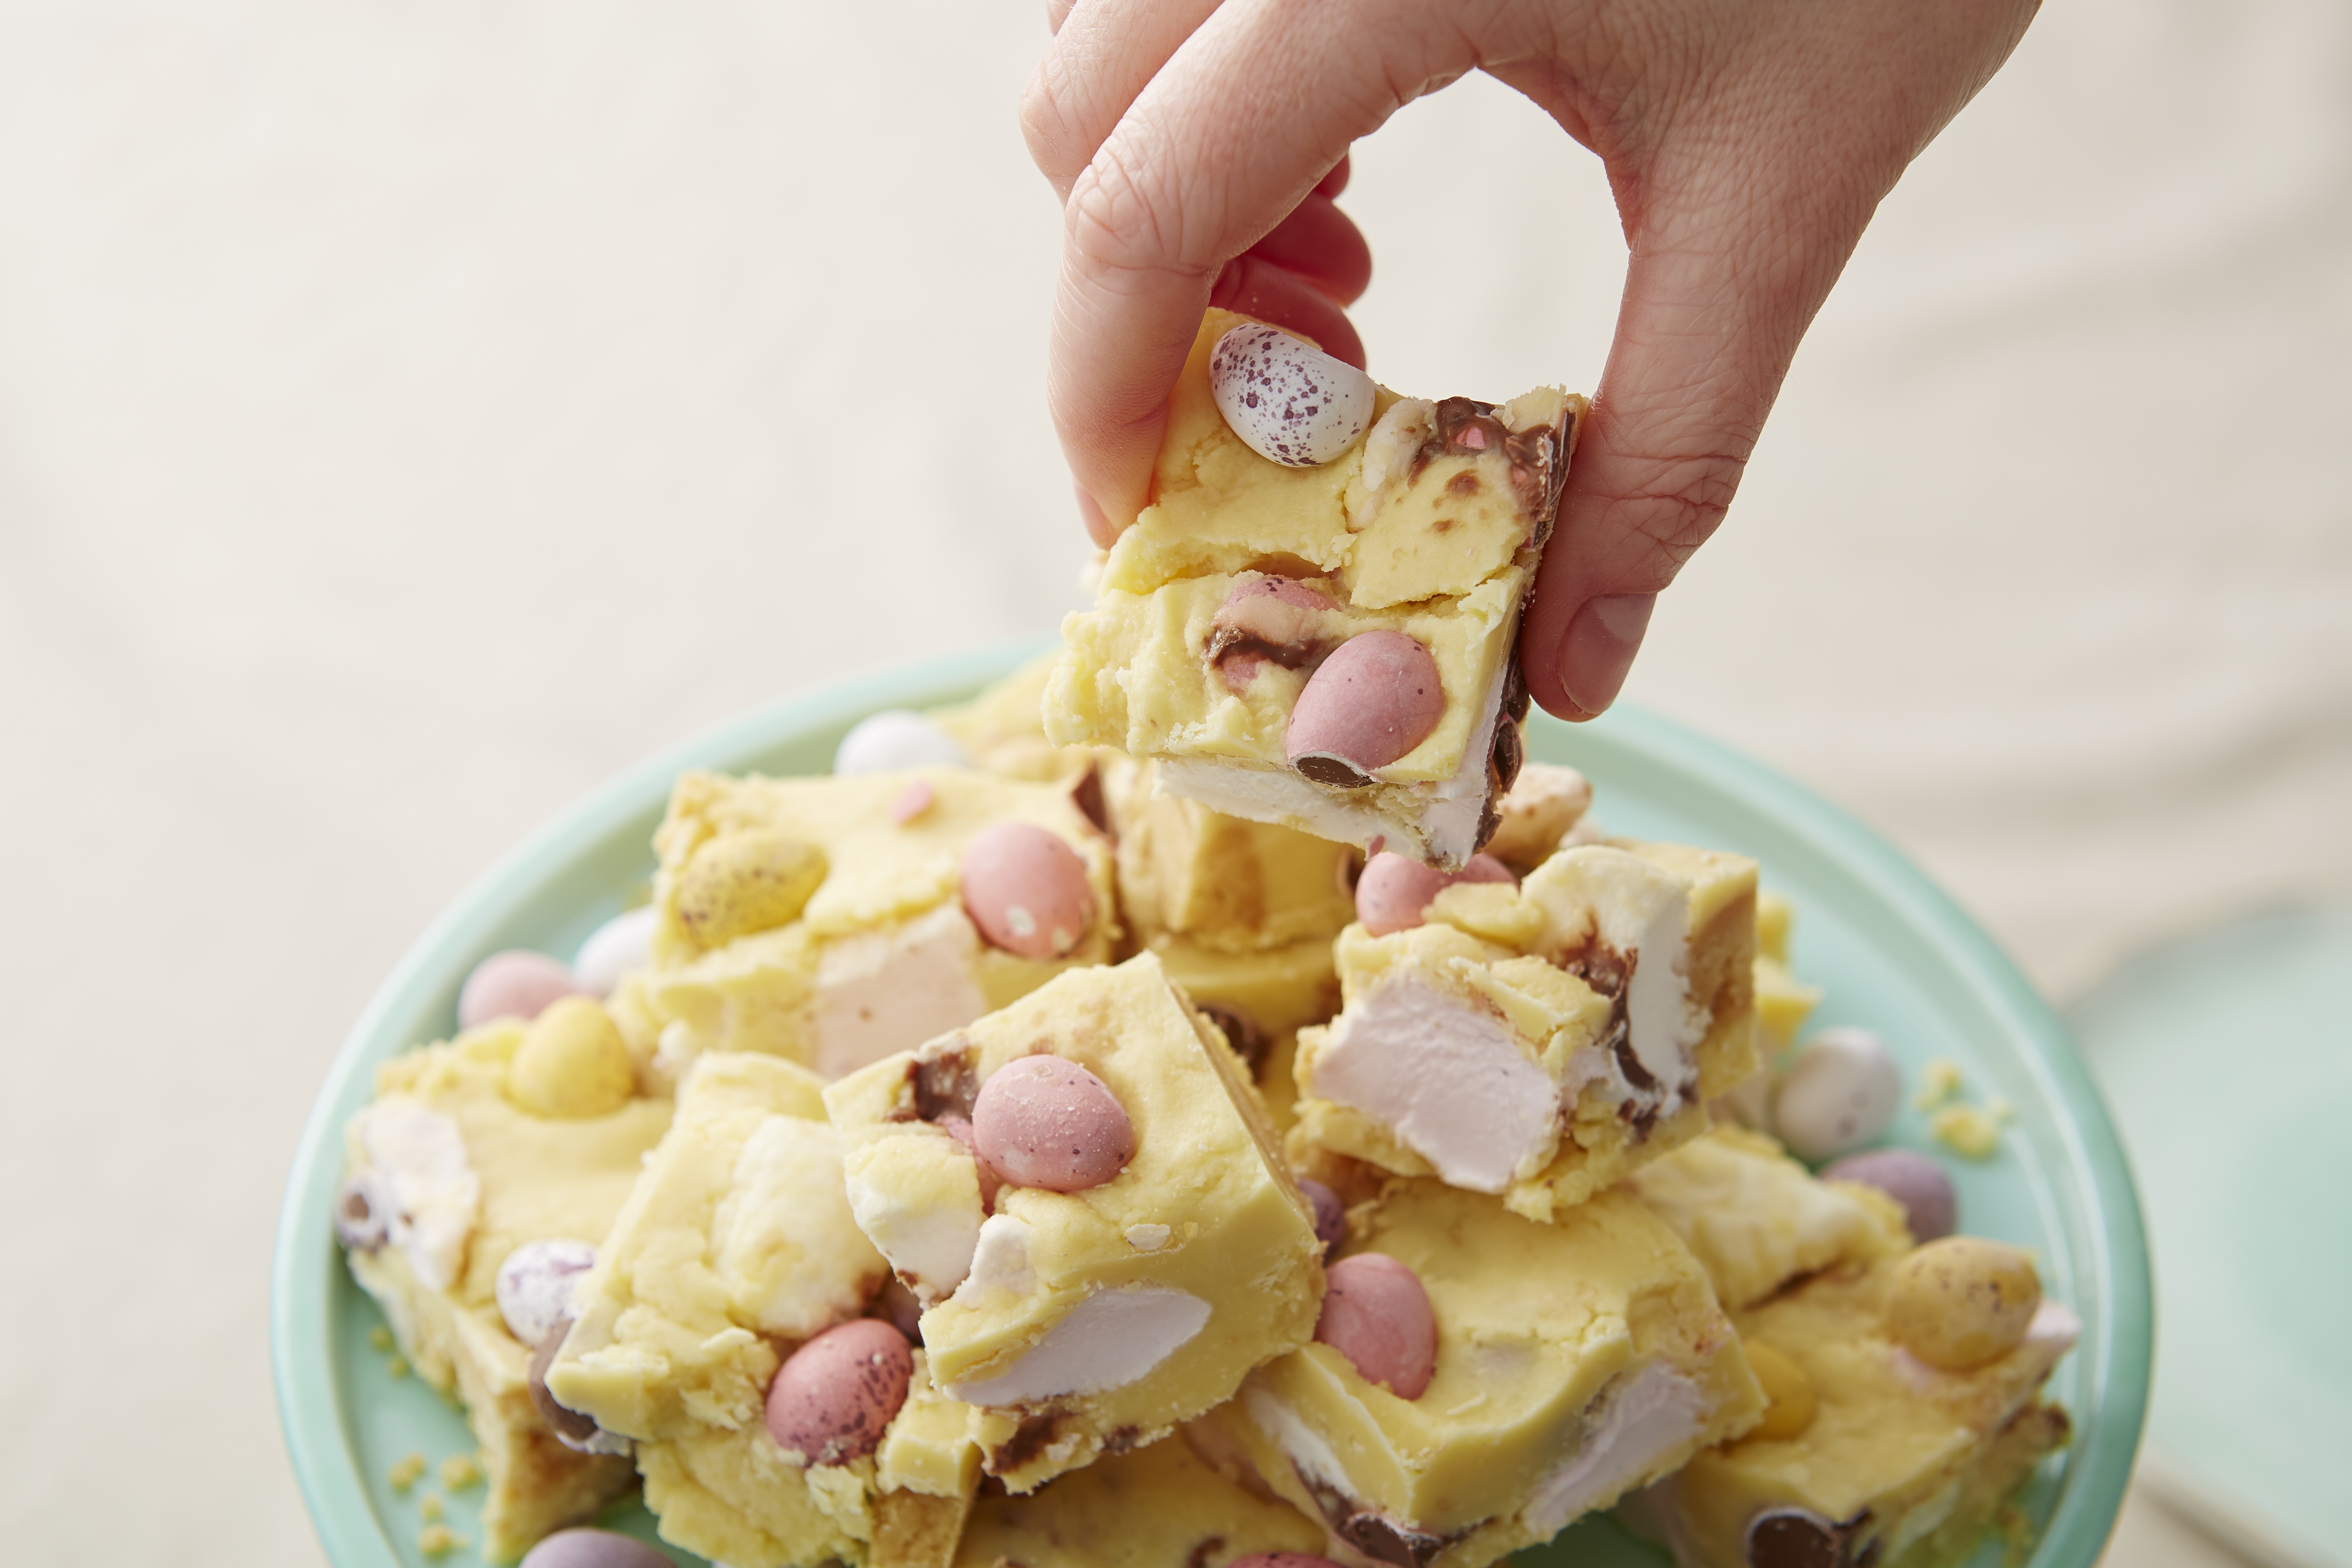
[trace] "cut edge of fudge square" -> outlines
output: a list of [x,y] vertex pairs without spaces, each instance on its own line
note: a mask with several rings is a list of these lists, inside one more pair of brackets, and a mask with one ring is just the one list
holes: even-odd
[[1319,354],[1318,373],[1354,384],[1340,391],[1363,401],[1359,437],[1317,464],[1276,461],[1231,423],[1221,401],[1220,342],[1276,330],[1223,310],[1209,311],[1173,391],[1150,502],[1106,555],[1096,608],[1065,621],[1066,653],[1045,689],[1045,721],[1053,742],[1104,745],[1160,761],[1159,787],[1229,814],[1458,868],[1496,829],[1496,799],[1517,776],[1528,699],[1514,652],[1520,614],[1552,524],[1587,401],[1552,387],[1503,403],[1402,398]]
[[1221,1436],[1219,1461],[1326,1522],[1331,1555],[1352,1568],[1480,1568],[1519,1548],[1547,1541],[1575,1519],[1668,1473],[1702,1448],[1752,1426],[1764,1404],[1734,1332],[1696,1261],[1655,1217],[1622,1194],[1607,1194],[1549,1224],[1513,1215],[1496,1199],[1425,1179],[1388,1176],[1351,1209],[1341,1260],[1376,1252],[1407,1266],[1425,1289],[1437,1331],[1435,1370],[1424,1391],[1410,1399],[1366,1378],[1339,1349],[1317,1342],[1254,1372],[1240,1397],[1202,1424]]
[[1538,1219],[1572,1207],[1708,1126],[1707,1105],[1755,1071],[1753,988],[1755,863],[1742,857],[1680,846],[1620,841],[1572,845],[1555,853],[1520,883],[1455,884],[1438,894],[1420,925],[1377,937],[1353,925],[1337,946],[1346,1006],[1330,1026],[1299,1033],[1295,1158],[1320,1146],[1407,1176],[1428,1176],[1500,1197],[1514,1210]]
[[[997,1009],[1070,967],[1108,962],[1120,939],[1112,843],[1065,779],[1036,781],[945,767],[895,773],[773,779],[690,771],[680,776],[656,838],[654,962],[614,997],[614,1009],[655,1071],[674,1077],[705,1051],[753,1051],[786,1057],[835,1078]],[[1084,874],[1087,915],[1070,944],[1057,951],[1013,951],[1020,938],[992,928],[963,883],[964,855],[980,834],[1010,823],[1042,831],[1071,851]]]
[[656,1145],[672,1117],[670,1101],[633,1088],[598,1114],[547,1117],[519,1106],[506,1088],[526,1027],[505,1019],[395,1056],[377,1069],[375,1098],[346,1124],[346,1181],[338,1203],[347,1262],[355,1280],[383,1309],[399,1351],[423,1381],[460,1403],[478,1446],[486,1488],[481,1516],[486,1560],[511,1562],[551,1531],[584,1521],[635,1485],[625,1454],[578,1452],[561,1442],[533,1405],[528,1377],[534,1347],[518,1340],[500,1312],[494,1289],[500,1266],[518,1247],[555,1240],[598,1246],[625,1199],[643,1154]]
[[1193,1452],[1188,1442],[1197,1424],[1145,1448],[1101,1459],[1033,1494],[984,1497],[976,1506],[955,1559],[956,1568],[994,1568],[1012,1563],[1034,1568],[1222,1568],[1239,1558],[1266,1553],[1319,1554],[1326,1540],[1321,1526],[1288,1505],[1230,1479]]
[[[1250,1368],[1311,1335],[1323,1284],[1311,1210],[1290,1174],[1239,1058],[1171,984],[1152,954],[1111,967],[1073,971],[979,1022],[829,1086],[824,1098],[842,1135],[853,1207],[862,1228],[925,1308],[920,1328],[935,1376],[949,1394],[980,1406],[975,1427],[988,1472],[1018,1493],[1103,1456],[1146,1445],[1230,1396]],[[1114,1097],[1132,1130],[1132,1155],[1114,1176],[1078,1191],[1004,1184],[984,1198],[971,1121],[981,1093],[995,1072],[1036,1055],[1083,1067]]]

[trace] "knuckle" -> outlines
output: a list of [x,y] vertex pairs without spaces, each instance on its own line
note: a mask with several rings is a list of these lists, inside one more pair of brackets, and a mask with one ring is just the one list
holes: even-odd
[[1077,171],[1073,118],[1063,99],[1055,72],[1050,62],[1040,67],[1024,88],[1018,107],[1018,123],[1033,160],[1051,180],[1064,183]]

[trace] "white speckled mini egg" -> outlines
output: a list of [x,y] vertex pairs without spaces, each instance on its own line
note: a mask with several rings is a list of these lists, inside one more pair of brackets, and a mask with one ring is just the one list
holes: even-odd
[[1226,331],[1213,350],[1210,370],[1212,395],[1230,428],[1253,450],[1271,461],[1294,467],[1319,466],[1345,455],[1371,422],[1376,385],[1367,373],[1272,327],[1251,322]]

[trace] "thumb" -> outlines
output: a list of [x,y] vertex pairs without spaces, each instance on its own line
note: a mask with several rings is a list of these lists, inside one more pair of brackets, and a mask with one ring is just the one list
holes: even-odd
[[1637,236],[1611,353],[1573,459],[1522,633],[1521,662],[1530,694],[1544,708],[1566,719],[1591,718],[1614,702],[1642,641],[1655,600],[1722,520],[1796,346],[1843,256],[1832,258],[1825,277],[1773,278],[1739,243],[1714,252],[1643,244]]

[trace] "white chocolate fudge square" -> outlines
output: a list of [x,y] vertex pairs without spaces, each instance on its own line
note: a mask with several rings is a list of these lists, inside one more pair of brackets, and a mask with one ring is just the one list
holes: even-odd
[[1739,1333],[1760,1373],[1771,1363],[1771,1404],[1764,1421],[1738,1439],[1710,1448],[1642,1499],[1639,1513],[1660,1525],[1688,1568],[1743,1568],[1775,1560],[1872,1563],[1876,1568],[1947,1568],[1969,1559],[2000,1504],[2070,1433],[2066,1411],[2039,1396],[2042,1385],[2079,1333],[2079,1321],[2063,1307],[2044,1301],[2020,1344],[1987,1364],[1954,1372],[1929,1367],[1889,1335],[1882,1307],[1899,1259],[1840,1263],[1735,1316]]
[[[1500,407],[1456,398],[1433,402],[1376,391],[1369,430],[1331,461],[1298,467],[1261,455],[1219,412],[1213,365],[1218,342],[1247,319],[1210,310],[1173,391],[1150,503],[1108,553],[1096,607],[1065,622],[1066,653],[1045,695],[1046,735],[1055,742],[1106,745],[1161,762],[1160,787],[1224,812],[1361,846],[1382,837],[1390,849],[1457,869],[1495,828],[1494,798],[1510,785],[1521,756],[1517,724],[1527,709],[1514,655],[1520,610],[1554,517],[1585,400],[1544,388]],[[1366,637],[1400,650],[1405,638],[1419,645],[1411,700],[1387,688],[1396,671],[1380,664],[1378,704],[1403,703],[1400,727],[1341,725],[1353,738],[1336,750],[1322,744],[1326,713],[1367,713],[1364,686],[1340,697],[1336,684],[1357,675],[1349,646]]]
[[576,1452],[561,1443],[533,1406],[528,1382],[533,1346],[517,1340],[495,1299],[499,1269],[520,1246],[553,1240],[601,1245],[641,1166],[671,1121],[669,1098],[628,1091],[596,1114],[553,1118],[525,1110],[508,1091],[514,1061],[528,1031],[509,1019],[394,1058],[377,1070],[375,1101],[353,1117],[347,1130],[348,1170],[341,1219],[353,1276],[384,1309],[402,1353],[427,1383],[461,1401],[478,1445],[486,1482],[482,1552],[490,1562],[511,1562],[548,1531],[585,1520],[634,1484],[626,1457]]
[[[979,1017],[1074,966],[1108,962],[1118,940],[1111,844],[1059,783],[1032,782],[947,768],[898,773],[789,779],[683,774],[657,834],[656,916],[651,968],[626,983],[613,1003],[639,1051],[673,1076],[705,1051],[754,1051],[789,1058],[834,1078]],[[1058,956],[1029,956],[991,944],[969,913],[961,857],[982,831],[1007,822],[1032,825],[1060,838],[1085,865],[1093,913],[1073,946]]]
[[577,1320],[545,1377],[551,1395],[608,1432],[634,1439],[647,1500],[669,1542],[742,1568],[812,1568],[831,1559],[862,1564],[892,1530],[937,1536],[943,1515],[959,1517],[978,1476],[966,1430],[971,1413],[933,1389],[919,1361],[908,1399],[876,1453],[835,1465],[797,1465],[771,1437],[763,1416],[768,1385],[793,1345],[865,1312],[888,1270],[852,1221],[835,1133],[824,1117],[819,1080],[800,1065],[756,1052],[723,1052],[700,1057],[681,1086],[675,1125],[649,1158],[572,1305]]
[[1459,883],[1440,893],[1419,925],[1376,938],[1359,925],[1343,933],[1338,947],[1345,1008],[1329,1028],[1302,1030],[1297,1050],[1297,1153],[1317,1145],[1406,1175],[1431,1175],[1466,1189],[1499,1195],[1513,1210],[1538,1219],[1582,1202],[1646,1161],[1694,1137],[1707,1125],[1706,1103],[1756,1070],[1752,1017],[1755,863],[1739,857],[1676,846],[1623,842],[1562,849],[1520,883]]
[[1630,1198],[1607,1193],[1545,1225],[1509,1213],[1496,1199],[1424,1179],[1391,1178],[1376,1197],[1352,1208],[1343,1258],[1378,1252],[1409,1266],[1425,1288],[1437,1329],[1434,1374],[1420,1396],[1408,1399],[1364,1378],[1344,1354],[1319,1341],[1261,1368],[1211,1421],[1234,1436],[1262,1482],[1328,1525],[1336,1552],[1351,1563],[1404,1568],[1480,1568],[1678,1467],[1696,1449],[1747,1428],[1761,1410],[1762,1397],[1697,1264],[1660,1221]]
[[[1145,1445],[1229,1396],[1251,1367],[1305,1342],[1314,1325],[1323,1282],[1311,1211],[1283,1163],[1237,1060],[1174,989],[1149,953],[1114,967],[1075,971],[971,1026],[832,1085],[824,1097],[843,1140],[853,1208],[866,1232],[927,1307],[920,1326],[933,1376],[950,1395],[982,1407],[975,1427],[988,1470],[1018,1493],[1109,1453]],[[1045,1054],[1087,1070],[1114,1096],[1132,1128],[1132,1155],[1110,1180],[1073,1192],[1005,1184],[984,1204],[979,1164],[950,1127],[970,1115],[992,1075],[1024,1059]]]

